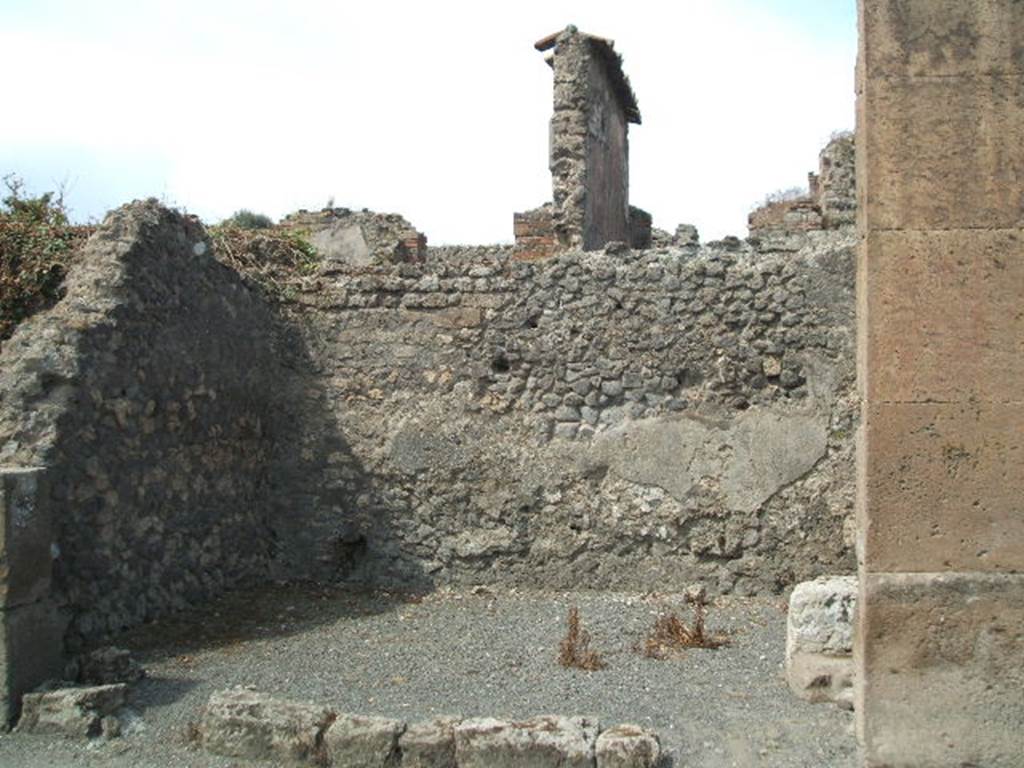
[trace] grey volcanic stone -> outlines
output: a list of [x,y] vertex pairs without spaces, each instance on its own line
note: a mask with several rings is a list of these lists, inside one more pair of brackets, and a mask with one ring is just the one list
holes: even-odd
[[811,581],[800,583],[794,588],[789,601],[787,633],[787,644],[789,649],[796,652],[844,655],[852,653],[854,619],[856,606],[857,578],[853,576],[825,576]]
[[80,657],[78,661],[78,678],[81,682],[89,684],[131,683],[137,681],[145,676],[145,670],[133,659],[131,651],[110,646],[94,650]]
[[461,721],[457,718],[440,717],[429,721],[410,724],[399,740],[399,747],[401,752],[402,768],[456,768],[456,754],[454,729]]
[[792,691],[800,697],[813,702],[831,701],[846,707],[852,706],[854,666],[852,657],[857,588],[856,577],[824,577],[796,585],[790,597],[787,619],[786,665],[787,680]]
[[124,705],[127,689],[125,683],[92,687],[66,688],[25,694],[22,700],[22,713],[17,728],[19,732],[55,734],[79,738],[98,737],[105,730],[109,731],[113,726],[108,723],[104,728],[104,719],[112,717]]
[[465,721],[455,728],[456,752],[459,768],[550,768],[555,765],[561,768],[594,768],[594,747],[597,736],[597,724],[584,718],[544,716],[520,722],[507,722],[490,718],[478,718]]
[[675,231],[672,244],[678,247],[698,246],[700,241],[698,230],[696,226],[687,224],[679,224]]
[[603,731],[596,740],[596,768],[656,768],[661,757],[660,741],[656,733],[634,725],[622,724]]
[[328,757],[333,765],[357,768],[386,768],[399,765],[398,741],[407,726],[404,722],[386,718],[343,714],[339,714],[324,735],[324,743]]
[[[22,324],[0,351],[0,462],[47,467],[52,501],[71,516],[59,527],[54,576],[70,609],[69,652],[133,624],[188,608],[233,585],[270,578],[306,578],[406,587],[481,584],[551,588],[674,589],[703,581],[712,593],[771,594],[822,571],[852,570],[853,435],[859,415],[853,386],[853,231],[806,232],[799,249],[780,256],[743,243],[628,253],[568,252],[539,264],[514,264],[508,250],[446,249],[413,264],[384,259],[356,268],[340,262],[314,275],[285,302],[270,302],[233,270],[196,250],[208,238],[198,223],[147,201],[112,212],[68,275],[65,300]],[[766,376],[762,360],[777,359],[779,376]]]
[[181,610],[232,585],[268,576],[272,533],[268,521],[272,504],[267,479],[273,450],[271,435],[288,422],[277,399],[285,384],[272,343],[277,324],[266,302],[235,272],[214,260],[209,236],[199,222],[152,201],[134,202],[111,212],[84,245],[64,283],[65,296],[57,305],[22,322],[0,349],[0,465],[45,466],[50,507],[62,511],[55,542],[41,539],[40,567],[53,559],[54,580],[71,617],[66,651],[173,610]]
[[[399,587],[487,584],[544,588],[678,589],[702,581],[712,593],[770,594],[824,570],[853,570],[854,432],[858,418],[853,351],[854,231],[808,232],[797,250],[783,256],[740,243],[632,252],[628,255],[570,251],[541,262],[515,263],[506,252],[434,251],[424,263],[331,269],[316,289],[299,296],[303,339],[329,409],[311,429],[328,446],[334,438],[325,426],[339,423],[345,447],[327,449],[317,474],[296,474],[296,498],[314,496],[291,518],[301,537],[287,563],[287,572]],[[362,539],[358,564],[351,564],[349,542]],[[474,312],[472,326],[455,324],[456,313]],[[428,308],[425,296],[446,302]],[[402,304],[413,293],[420,307]]]
[[199,726],[199,736],[202,746],[211,753],[240,758],[297,762],[317,760],[321,755],[324,732],[334,718],[334,713],[325,707],[273,698],[268,695],[240,688],[212,694],[202,714]]

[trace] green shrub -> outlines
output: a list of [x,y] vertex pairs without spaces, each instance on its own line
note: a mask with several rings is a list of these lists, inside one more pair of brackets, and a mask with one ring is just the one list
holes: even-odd
[[269,217],[265,215],[256,213],[247,209],[240,209],[222,223],[223,225],[232,226],[247,230],[264,229],[271,228],[274,224],[273,220]]
[[214,247],[214,256],[221,262],[231,267],[255,283],[269,299],[288,301],[295,297],[296,292],[304,283],[315,275],[321,260],[319,254],[306,238],[306,232],[285,228],[275,227],[257,230],[246,229],[229,221],[208,228]]
[[62,285],[68,266],[76,256],[76,247],[88,234],[89,228],[70,226],[62,196],[49,192],[36,197],[26,195],[22,180],[9,174],[2,179],[8,193],[0,202],[0,341],[6,340],[20,323],[30,316],[55,304],[62,297]]

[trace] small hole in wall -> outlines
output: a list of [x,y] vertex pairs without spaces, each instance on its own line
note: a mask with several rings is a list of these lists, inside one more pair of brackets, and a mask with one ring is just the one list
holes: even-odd
[[343,579],[353,575],[365,561],[367,553],[367,541],[365,536],[359,535],[354,537],[339,539],[334,542],[334,555],[337,577]]
[[530,329],[537,328],[539,324],[539,316],[531,315],[526,318],[524,322],[524,327]]
[[509,371],[511,366],[509,361],[504,352],[498,352],[496,353],[492,359],[491,364],[492,371],[496,373],[505,373]]

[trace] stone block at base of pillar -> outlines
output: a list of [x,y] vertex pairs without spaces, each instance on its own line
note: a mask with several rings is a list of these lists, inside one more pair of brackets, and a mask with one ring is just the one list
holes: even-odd
[[895,574],[863,574],[858,602],[858,645],[855,682],[858,728],[866,768],[981,766],[988,768],[1020,768],[1024,747],[1022,736],[1024,709],[1024,574],[924,573]]

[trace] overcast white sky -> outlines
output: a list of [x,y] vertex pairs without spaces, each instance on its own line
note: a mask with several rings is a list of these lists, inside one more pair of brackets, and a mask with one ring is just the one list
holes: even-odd
[[511,0],[507,2],[262,0],[1,0],[0,45],[5,69],[0,135],[0,174],[17,173],[38,193],[66,181],[75,219],[91,219],[132,198],[156,196],[214,222],[243,207],[277,217],[299,208],[320,208],[333,196],[336,205],[402,213],[435,244],[511,241],[512,212],[532,208],[551,198],[547,146],[552,74],[531,43],[568,24],[615,41],[638,97],[644,125],[631,127],[631,202],[652,212],[656,226],[671,230],[680,222],[697,224],[704,240],[745,232],[746,214],[767,192],[804,184],[831,132],[854,127],[855,0]]

